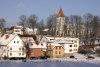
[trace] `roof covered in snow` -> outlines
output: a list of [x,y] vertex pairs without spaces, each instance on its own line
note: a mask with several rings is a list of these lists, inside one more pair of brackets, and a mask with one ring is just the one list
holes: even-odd
[[1,34],[0,37],[0,45],[6,45],[13,39],[18,35],[16,34]]

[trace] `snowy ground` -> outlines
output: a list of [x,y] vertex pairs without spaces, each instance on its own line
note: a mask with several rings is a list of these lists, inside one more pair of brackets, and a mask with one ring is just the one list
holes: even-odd
[[78,60],[74,59],[70,59],[66,58],[65,60],[65,58],[57,59],[56,58],[54,59],[40,60],[26,60],[26,62],[22,62],[21,60],[14,61],[16,60],[11,61],[13,60],[0,60],[0,67],[100,67],[100,57],[98,61],[97,59],[91,60],[85,60],[81,59],[83,60],[80,60],[76,59]]
[[86,55],[78,54],[77,53],[73,56],[76,56],[74,57],[78,59],[64,58],[50,58],[46,60],[26,60],[26,62],[22,62],[22,60],[0,60],[0,67],[100,67],[100,57],[95,56],[95,59],[86,59]]

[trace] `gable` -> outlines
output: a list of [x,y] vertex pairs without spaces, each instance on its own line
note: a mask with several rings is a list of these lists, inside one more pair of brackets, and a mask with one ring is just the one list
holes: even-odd
[[8,46],[24,46],[24,43],[22,39],[21,39],[18,35],[14,37],[8,44]]

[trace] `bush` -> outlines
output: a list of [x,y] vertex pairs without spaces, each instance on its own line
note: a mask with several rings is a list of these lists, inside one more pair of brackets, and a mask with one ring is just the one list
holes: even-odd
[[8,59],[6,58],[8,57],[4,56],[4,60]]

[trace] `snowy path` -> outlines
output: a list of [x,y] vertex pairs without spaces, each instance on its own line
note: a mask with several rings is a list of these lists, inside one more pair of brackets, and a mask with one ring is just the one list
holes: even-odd
[[36,62],[30,61],[26,62],[22,62],[18,61],[20,62],[0,62],[0,67],[100,67],[100,62],[95,63],[97,62],[85,62],[71,61],[65,61],[59,62],[61,61],[55,62],[57,61],[47,62],[46,61]]

